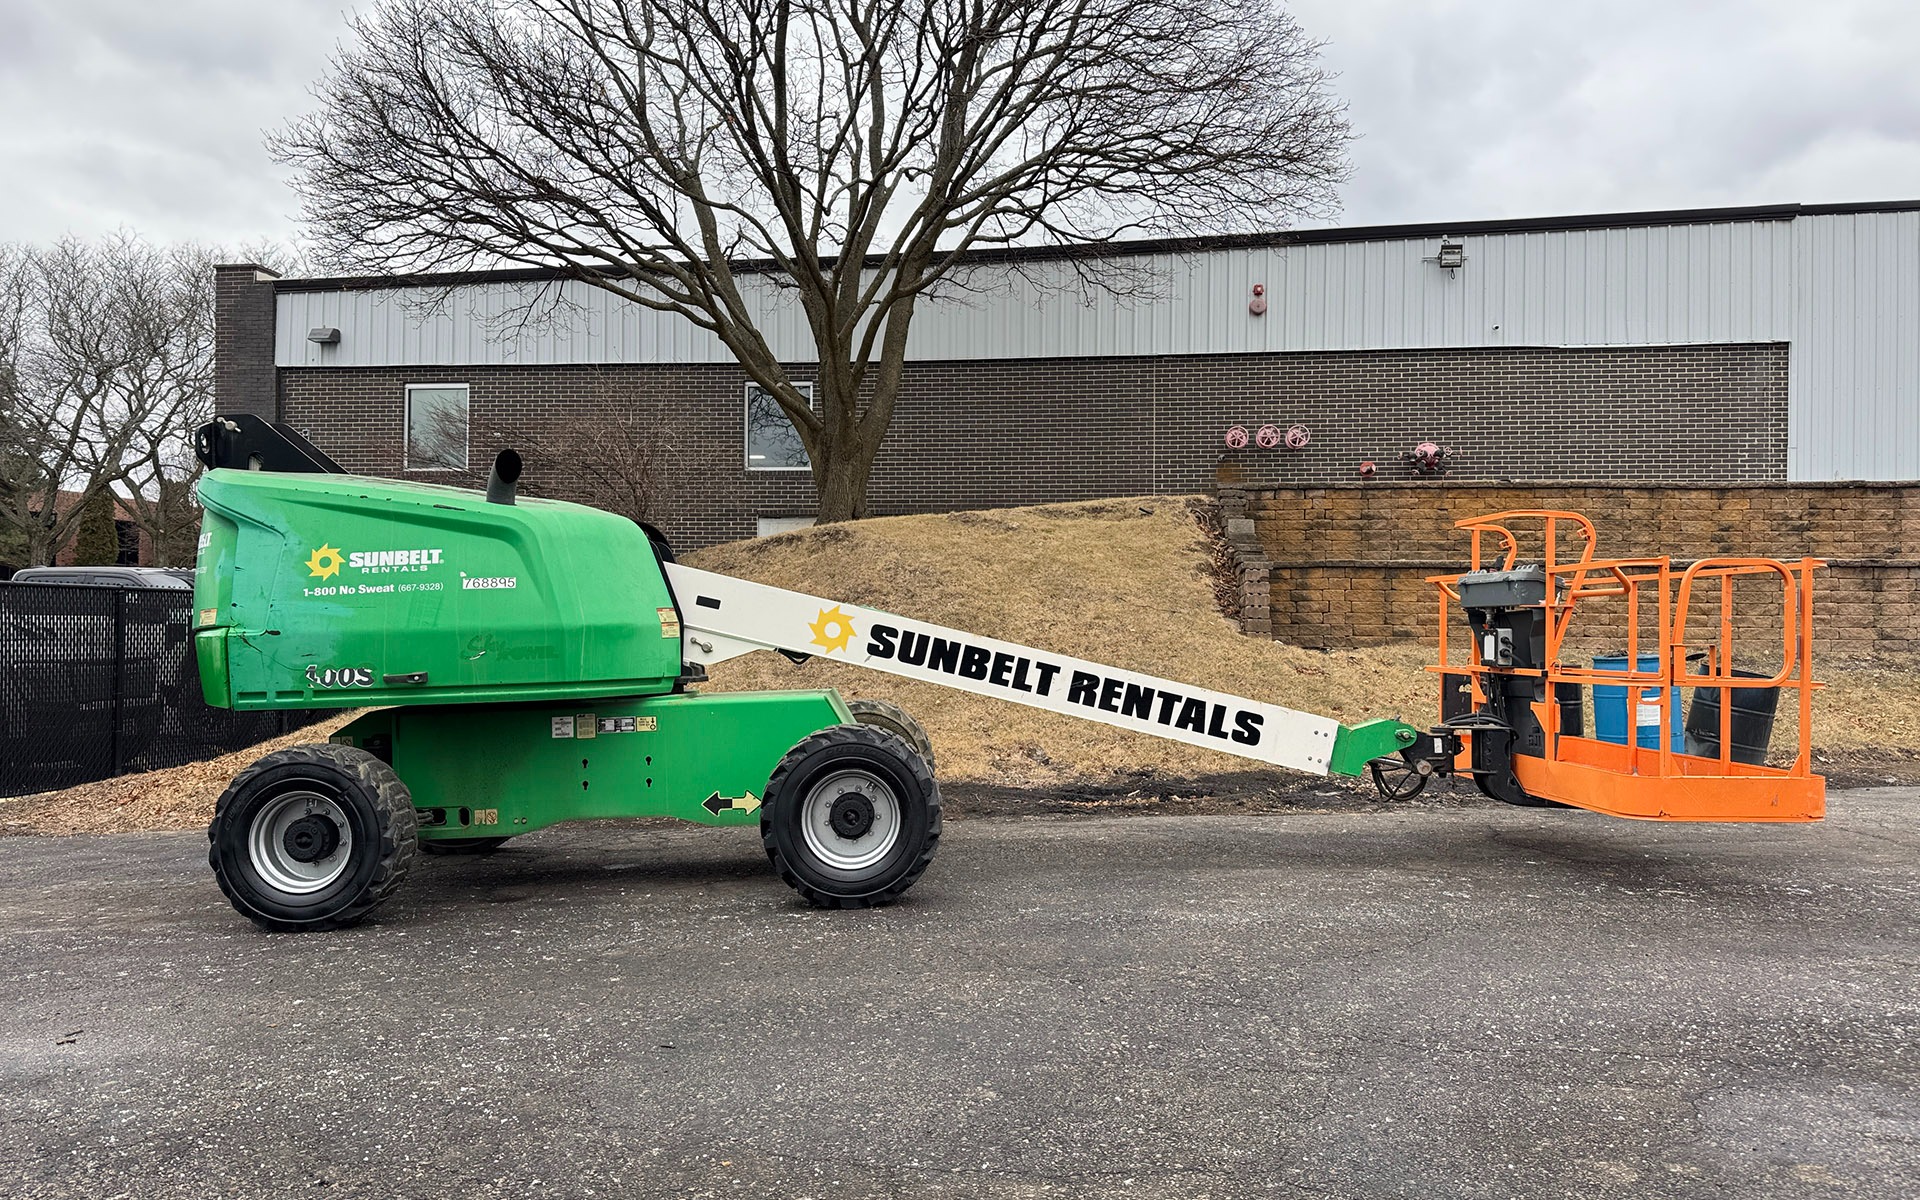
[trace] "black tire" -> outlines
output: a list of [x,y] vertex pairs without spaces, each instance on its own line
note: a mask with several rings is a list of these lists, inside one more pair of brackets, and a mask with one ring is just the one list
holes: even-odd
[[785,755],[769,779],[761,812],[762,842],[778,875],[810,904],[825,908],[871,907],[894,902],[918,880],[936,855],[941,829],[941,795],[928,765],[915,750],[891,732],[860,725],[829,727],[802,740]]
[[846,700],[847,706],[858,724],[888,731],[902,738],[924,758],[930,771],[936,768],[934,751],[929,737],[923,727],[902,707],[885,700],[864,698]]
[[412,866],[418,849],[416,819],[408,790],[391,767],[364,750],[344,745],[319,744],[290,747],[264,756],[237,775],[218,801],[209,831],[209,861],[219,885],[236,910],[265,929],[276,931],[329,930],[354,925],[393,894]]
[[420,840],[419,850],[424,854],[440,856],[478,856],[491,854],[511,839],[505,837],[484,837],[478,838]]

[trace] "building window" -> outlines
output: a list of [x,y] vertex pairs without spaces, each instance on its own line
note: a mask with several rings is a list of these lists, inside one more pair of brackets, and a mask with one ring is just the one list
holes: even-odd
[[[747,384],[745,405],[745,441],[746,467],[751,470],[810,470],[810,460],[797,430],[772,394],[756,384]],[[794,385],[807,396],[810,406],[813,399],[813,385],[808,382]]]
[[405,470],[466,470],[468,466],[468,426],[469,390],[467,384],[409,384],[406,388],[406,423]]

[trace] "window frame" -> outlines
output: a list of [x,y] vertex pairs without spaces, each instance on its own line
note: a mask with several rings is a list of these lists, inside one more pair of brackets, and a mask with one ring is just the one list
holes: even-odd
[[[810,453],[806,464],[799,466],[766,466],[754,465],[751,444],[752,423],[751,410],[755,390],[771,394],[769,390],[750,380],[743,386],[742,415],[742,449],[744,469],[751,472],[785,473],[804,472],[811,473]],[[813,381],[794,382],[795,387],[804,390],[807,396],[809,408],[817,412],[815,387]]]
[[[403,410],[402,449],[402,470],[409,472],[465,473],[471,469],[471,384],[464,382],[441,382],[437,383],[405,383],[405,397]],[[465,410],[466,419],[463,423],[462,453],[463,465],[456,467],[440,465],[414,465],[412,461],[412,410],[415,390],[461,390],[466,397]]]

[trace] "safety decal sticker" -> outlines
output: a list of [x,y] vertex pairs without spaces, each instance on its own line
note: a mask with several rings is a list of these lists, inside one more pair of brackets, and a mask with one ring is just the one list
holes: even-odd
[[574,719],[573,715],[551,717],[551,736],[555,739],[571,739],[575,736]]
[[598,734],[614,734],[655,731],[657,725],[657,718],[636,716],[599,718],[597,724]]
[[681,623],[677,612],[673,607],[667,606],[657,608],[657,613],[663,638],[677,638],[681,636]]
[[711,814],[717,817],[723,812],[732,811],[751,813],[759,809],[762,800],[749,789],[744,796],[735,798],[725,797],[715,790],[701,805]]

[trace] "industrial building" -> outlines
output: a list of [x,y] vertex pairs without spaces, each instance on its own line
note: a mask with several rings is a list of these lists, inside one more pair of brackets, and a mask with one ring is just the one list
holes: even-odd
[[[1792,205],[1322,230],[1114,245],[1093,251],[1013,250],[978,256],[959,287],[919,307],[898,414],[869,491],[879,514],[1209,489],[1222,474],[1253,486],[1326,483],[1421,478],[1438,466],[1451,481],[1694,484],[1920,479],[1920,200],[1846,205]],[[250,264],[218,271],[217,404],[285,419],[353,471],[464,482],[489,462],[501,430],[540,430],[548,461],[530,466],[530,485],[564,495],[566,439],[586,445],[616,417],[626,430],[656,431],[663,451],[653,517],[681,544],[700,545],[783,529],[811,519],[812,485],[798,441],[717,340],[680,319],[541,272],[522,270],[403,279],[283,279]],[[797,307],[769,278],[754,276],[761,326],[796,380],[806,380],[812,347]]]

